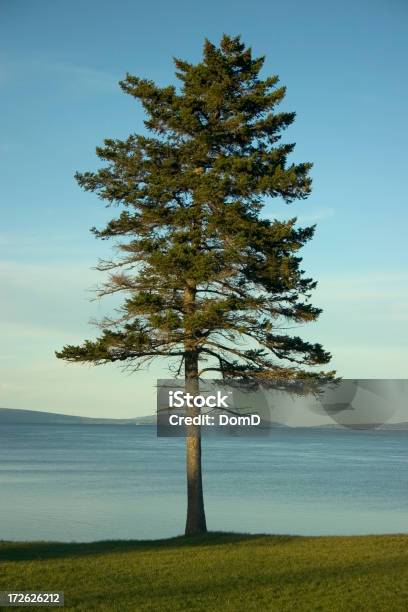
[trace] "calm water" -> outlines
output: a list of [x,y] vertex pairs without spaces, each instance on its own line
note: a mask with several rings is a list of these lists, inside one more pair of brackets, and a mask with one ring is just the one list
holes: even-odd
[[[35,539],[88,540],[122,538],[155,538],[175,535],[183,532],[185,507],[184,440],[180,438],[156,438],[155,428],[130,426],[67,425],[29,426],[0,426],[0,539]],[[208,525],[211,530],[309,534],[350,534],[408,532],[408,432],[329,430],[277,430],[270,437],[209,439],[204,441],[205,496]]]

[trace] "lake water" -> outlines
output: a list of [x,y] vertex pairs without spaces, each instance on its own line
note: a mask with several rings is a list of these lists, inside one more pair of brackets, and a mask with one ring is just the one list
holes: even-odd
[[[91,425],[1,425],[0,430],[0,539],[48,539],[83,541],[120,538],[145,539],[173,536],[183,532],[185,515],[184,438],[157,438],[154,427]],[[269,437],[251,438],[211,438],[204,440],[204,483],[208,527],[212,530],[297,534],[355,534],[408,532],[408,431],[302,430],[276,429]]]

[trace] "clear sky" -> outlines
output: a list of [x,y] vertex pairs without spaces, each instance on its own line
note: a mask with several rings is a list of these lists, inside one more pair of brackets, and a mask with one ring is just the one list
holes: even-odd
[[297,215],[302,223],[317,223],[317,235],[304,251],[304,267],[320,283],[313,301],[325,310],[319,321],[298,331],[304,337],[322,342],[333,354],[333,365],[343,377],[406,378],[408,365],[407,174],[407,109],[408,5],[405,0],[284,1],[266,0],[208,0],[201,2],[74,0],[0,0],[1,176],[0,274],[1,290],[0,315],[0,407],[35,409],[86,415],[127,417],[153,412],[155,403],[155,378],[169,376],[161,365],[134,375],[124,374],[115,366],[94,368],[58,362],[53,353],[65,343],[77,343],[95,333],[87,321],[108,312],[112,304],[90,301],[90,290],[101,278],[90,268],[109,251],[109,244],[95,240],[87,229],[100,224],[112,214],[91,194],[81,192],[73,177],[74,172],[98,168],[94,148],[106,137],[125,138],[129,133],[144,131],[141,109],[116,84],[128,72],[155,80],[161,85],[174,82],[172,56],[199,61],[204,37],[218,43],[222,33],[240,34],[256,55],[266,55],[264,74],[277,74],[288,90],[282,109],[297,111],[297,121],[283,136],[297,143],[293,161],[313,161],[314,191],[308,200],[290,205],[267,203],[264,214],[281,217]]

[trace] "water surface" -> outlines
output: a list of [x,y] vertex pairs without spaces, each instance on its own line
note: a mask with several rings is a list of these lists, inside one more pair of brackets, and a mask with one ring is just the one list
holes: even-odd
[[[157,438],[155,427],[95,425],[1,425],[0,430],[0,539],[55,539],[67,541],[126,538],[158,538],[176,535],[183,531],[185,514],[184,440],[180,438]],[[408,532],[408,431],[302,430],[276,429],[271,436],[256,438],[211,438],[204,440],[204,484],[208,525],[211,530],[301,534],[358,534]]]

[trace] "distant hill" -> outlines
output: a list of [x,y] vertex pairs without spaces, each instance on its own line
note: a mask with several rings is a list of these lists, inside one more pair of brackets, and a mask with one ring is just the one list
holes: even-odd
[[303,428],[320,429],[344,429],[367,430],[371,429],[384,430],[408,430],[408,423],[406,420],[405,422],[389,423],[373,423],[347,424],[332,423],[321,425],[306,426],[302,426]]
[[384,423],[386,424],[380,426],[379,429],[396,430],[396,429],[400,430],[408,430],[408,421],[404,422],[394,423]]
[[[11,424],[25,424],[40,425],[55,424],[78,425],[82,424],[97,425],[156,425],[156,414],[124,419],[94,418],[39,411],[3,408],[0,408],[0,425]],[[376,429],[387,430],[408,430],[408,421],[397,423],[387,423],[377,426]],[[288,428],[309,429],[331,429],[335,428],[344,429],[344,426],[334,423],[331,424],[307,426],[292,426]],[[264,427],[269,428],[286,428],[289,426],[276,422],[264,422],[260,429]],[[354,426],[353,429],[371,429],[373,425],[368,424],[366,425]]]
[[118,419],[96,418],[84,417],[47,412],[30,410],[13,409],[5,408],[0,408],[0,425],[5,424],[65,424],[69,425],[82,424],[86,424],[95,425],[99,424],[116,425],[156,425],[156,416],[152,415],[130,418],[132,419]]

